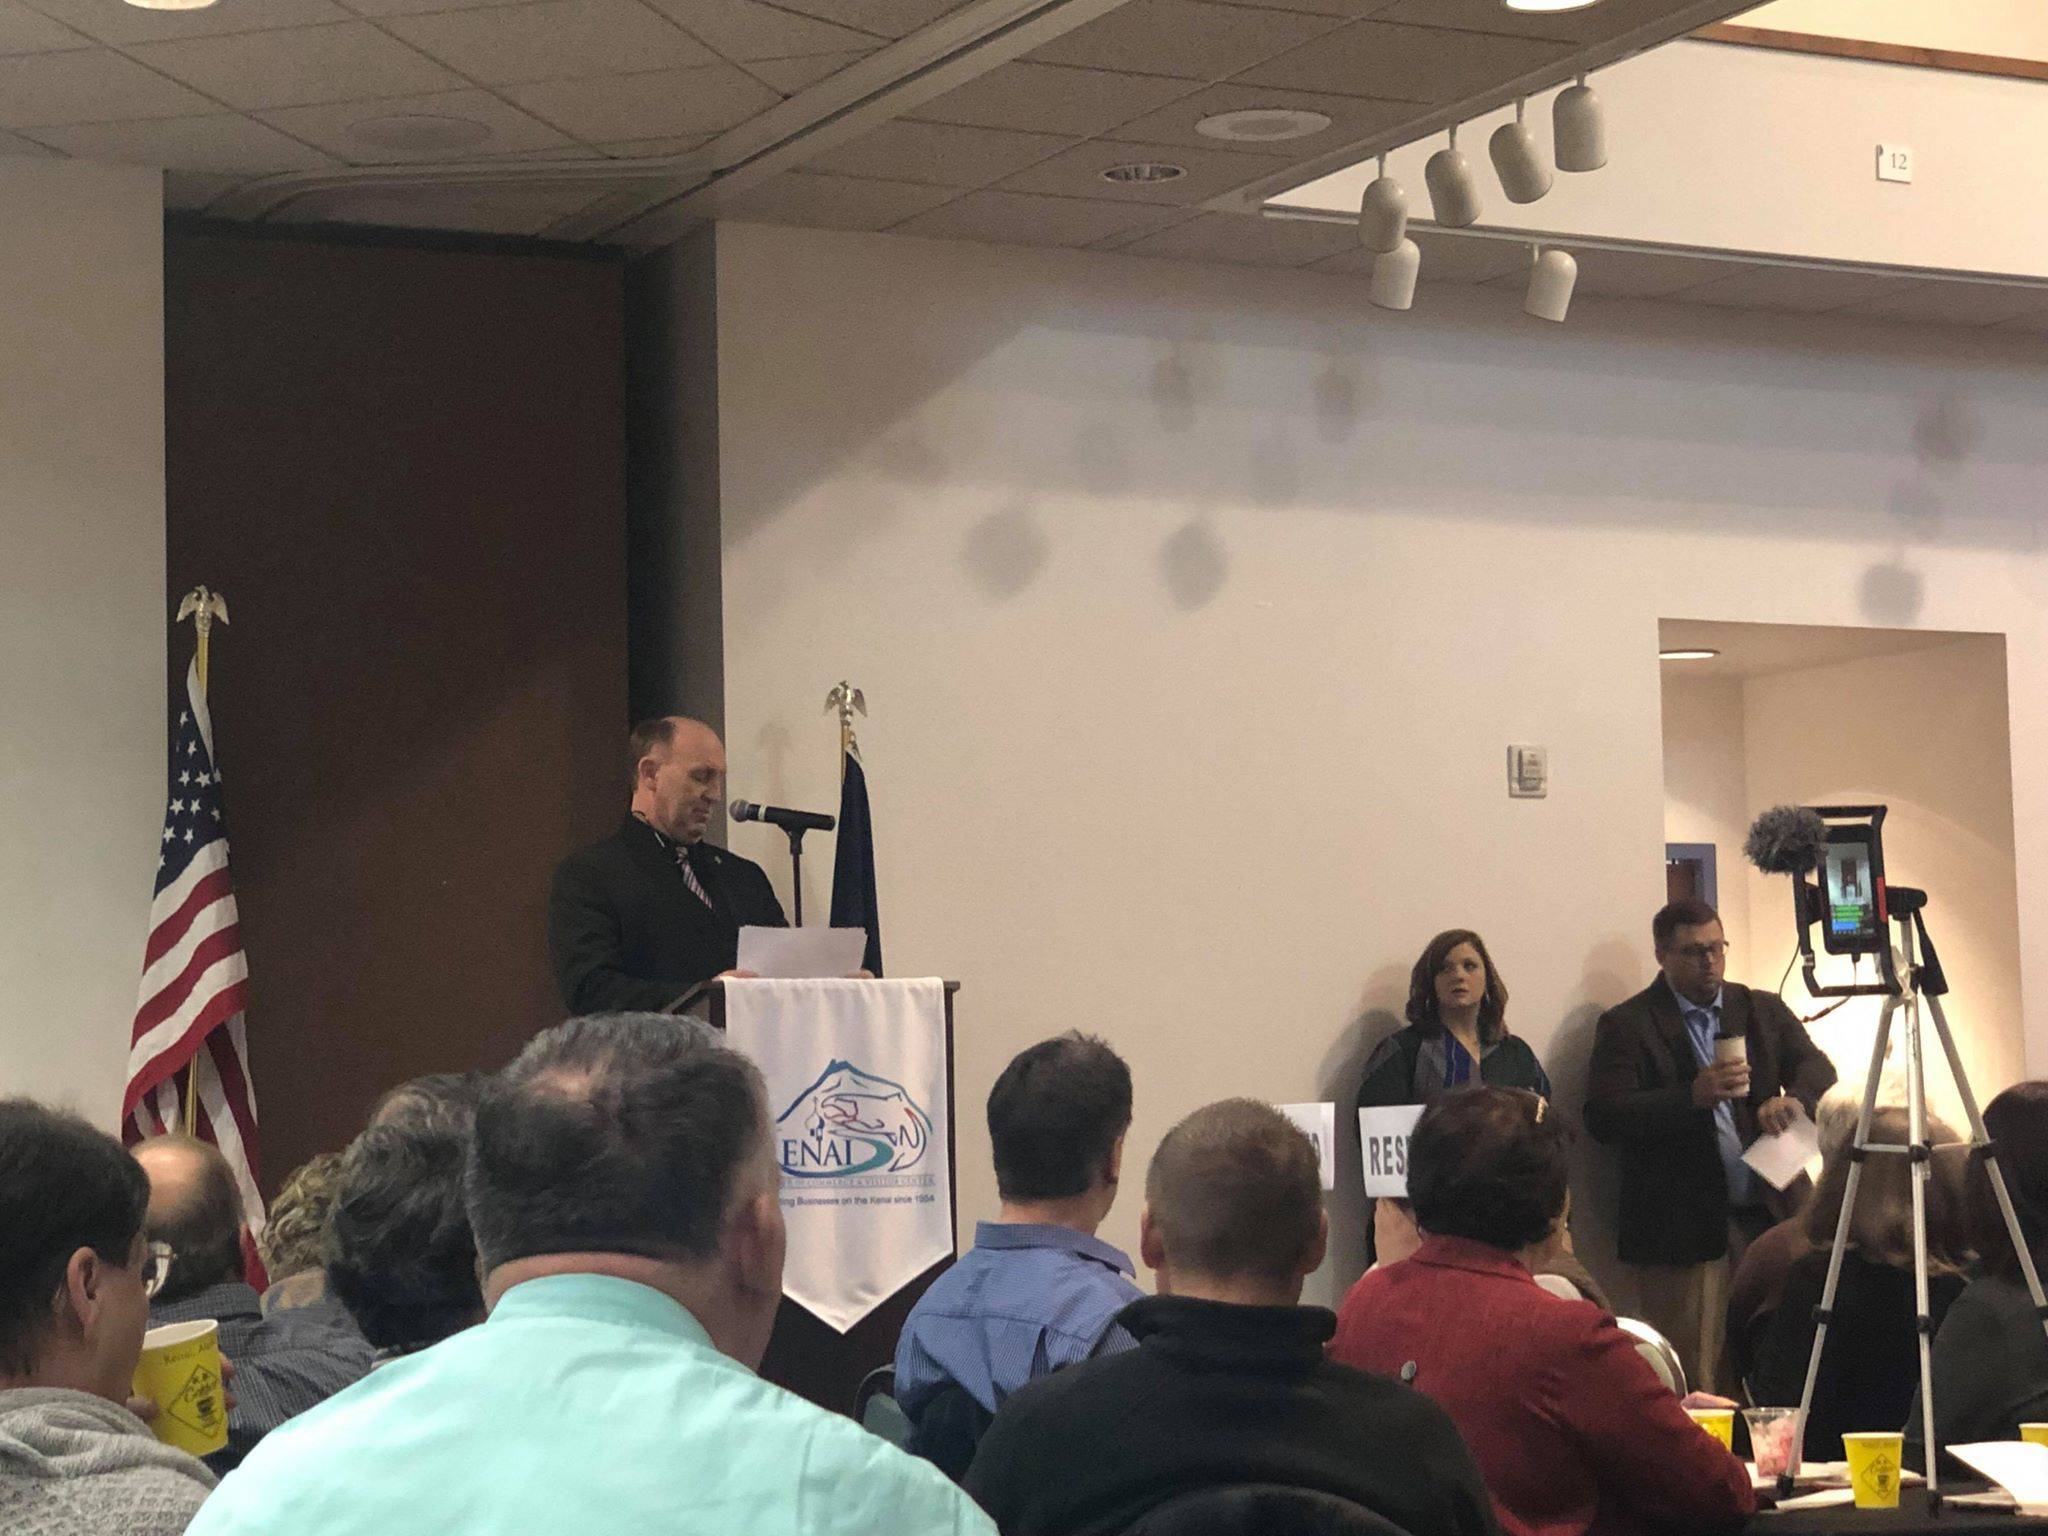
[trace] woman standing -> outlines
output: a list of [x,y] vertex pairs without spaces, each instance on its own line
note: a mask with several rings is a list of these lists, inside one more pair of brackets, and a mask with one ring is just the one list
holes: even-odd
[[1481,1085],[1524,1089],[1551,1099],[1553,1087],[1531,1047],[1505,1029],[1508,993],[1478,933],[1455,928],[1435,936],[1412,968],[1405,1027],[1381,1042],[1368,1060],[1357,1101],[1358,1108],[1432,1102],[1450,1089]]

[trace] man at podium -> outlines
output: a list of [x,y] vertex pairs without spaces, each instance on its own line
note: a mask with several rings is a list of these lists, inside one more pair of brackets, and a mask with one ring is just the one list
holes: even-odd
[[726,760],[722,741],[706,723],[672,715],[640,723],[630,737],[633,783],[630,813],[615,834],[567,856],[554,871],[547,922],[550,953],[564,1003],[572,1014],[667,1009],[700,983],[734,969],[741,926],[786,926],[786,916],[762,867],[702,839],[725,794]]

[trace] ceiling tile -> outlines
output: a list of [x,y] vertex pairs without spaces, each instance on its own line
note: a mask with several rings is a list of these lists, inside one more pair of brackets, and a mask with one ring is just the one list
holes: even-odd
[[874,48],[880,37],[751,0],[647,0],[728,60],[742,63]]
[[[1077,146],[1007,178],[1000,185],[1000,190],[1076,198],[1089,198],[1182,206],[1205,202],[1266,175],[1284,171],[1294,162],[1282,157],[1149,144],[1117,140],[1095,140]],[[1102,171],[1119,164],[1163,161],[1183,167],[1186,174],[1174,180],[1155,183],[1114,183],[1102,180]]]
[[239,176],[167,170],[163,177],[163,197],[166,209],[183,210],[202,209],[222,195],[251,178]]
[[1012,61],[917,108],[911,115],[925,120],[1083,136],[1098,134],[1195,90],[1191,83],[1165,78]]
[[749,61],[745,65],[746,71],[785,95],[793,95],[832,76],[869,55],[866,51]]
[[231,0],[188,11],[147,10],[120,0],[33,0],[33,8],[96,40],[119,45],[142,42],[304,26],[350,20],[350,13],[332,0]]
[[466,83],[438,64],[367,23],[354,21],[336,25],[142,44],[128,50],[134,58],[233,107],[245,110],[399,95],[456,88]]
[[561,218],[582,209],[603,195],[598,187],[445,186],[415,190],[386,188],[328,190],[302,201],[303,214],[321,221],[405,228],[459,230],[489,233],[534,235]]
[[71,122],[110,121],[200,114],[215,110],[218,104],[121,55],[100,49],[0,57],[0,127],[22,127]]
[[1325,16],[1336,19],[1357,19],[1376,14],[1386,8],[1394,0],[1217,0],[1220,3]]
[[902,182],[856,179],[796,171],[781,175],[722,204],[719,219],[847,230],[879,230],[932,207],[955,195],[948,189]]
[[596,76],[715,63],[719,59],[710,49],[637,0],[546,0],[542,3],[389,18],[383,28],[471,80],[487,85]]
[[330,157],[270,127],[237,113],[217,113],[193,117],[46,127],[35,130],[33,135],[53,148],[77,157],[117,163],[149,165],[208,173],[254,175],[330,168],[336,163]]
[[1724,278],[1676,291],[1668,296],[1679,302],[1776,311],[1815,312],[1830,310],[1911,285],[1913,278],[1873,274],[1832,272],[1811,268],[1759,265]]
[[529,3],[528,0],[338,0],[356,14],[373,18],[475,8],[479,6]]
[[729,63],[616,76],[598,80],[544,82],[505,87],[503,95],[577,138],[593,142],[720,132],[780,102],[779,94]]
[[902,120],[887,122],[858,139],[834,149],[810,162],[810,168],[827,173],[964,188],[982,187],[1058,153],[1072,143],[1067,137]]
[[[1420,284],[1472,285],[1525,269],[1529,260],[1525,247],[1515,242],[1449,235],[1425,229],[1410,229],[1421,252]],[[1313,264],[1318,270],[1364,274],[1370,271],[1376,256],[1355,243],[1347,250]]]
[[1237,75],[1242,82],[1383,99],[1434,103],[1460,99],[1524,73],[1555,64],[1570,54],[1568,44],[1362,21]]
[[[471,89],[415,96],[268,110],[254,114],[262,120],[352,164],[387,164],[461,160],[568,147],[572,142],[563,134],[486,91]],[[490,137],[472,148],[410,151],[368,143],[350,133],[351,127],[361,121],[396,117],[452,118],[481,123],[490,129]]]
[[625,159],[653,159],[685,154],[710,142],[715,135],[675,136],[597,144],[594,148],[607,156]]
[[1030,61],[1208,81],[1224,78],[1327,32],[1336,24],[1328,18],[1189,0],[1124,0],[1123,4],[1024,56]]
[[1175,221],[1181,214],[1170,208],[988,190],[969,193],[944,206],[894,225],[891,232],[908,235],[1039,246],[1083,247],[1130,230],[1139,230]]
[[1580,43],[1596,42],[1681,10],[1678,0],[1609,0],[1567,11],[1514,11],[1497,0],[1393,0],[1372,12],[1377,19],[1434,27]]
[[556,148],[523,150],[500,154],[478,153],[475,158],[485,161],[584,161],[606,158],[597,147],[571,143],[566,143]]
[[0,130],[0,156],[47,158],[53,156],[55,152],[31,139]]
[[1966,281],[1923,279],[1886,295],[1851,303],[1830,313],[1861,318],[1971,327],[1988,326],[2048,309],[2048,289]]
[[[1265,154],[1282,153],[1303,158],[1343,145],[1410,118],[1414,104],[1223,83],[1210,86],[1117,127],[1118,137],[1146,142]],[[1210,115],[1253,109],[1286,109],[1318,112],[1332,120],[1331,128],[1283,144],[1216,140],[1197,133],[1195,124]]]
[[1119,246],[1131,254],[1193,261],[1289,267],[1304,265],[1356,247],[1357,236],[1349,226],[1302,220],[1211,212]]
[[904,37],[961,7],[968,0],[785,0],[782,8],[865,32],[894,39]]
[[10,54],[49,51],[89,46],[91,39],[56,20],[13,0],[0,0],[0,54]]

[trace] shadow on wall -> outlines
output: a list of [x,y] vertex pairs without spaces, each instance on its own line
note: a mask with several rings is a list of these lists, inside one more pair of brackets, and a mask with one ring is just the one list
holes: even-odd
[[1648,980],[1647,934],[1642,948],[1619,939],[1602,942],[1588,954],[1579,991],[1588,1001],[1573,1009],[1554,1034],[1545,1063],[1559,1101],[1559,1109],[1571,1117],[1576,1136],[1572,1192],[1572,1230],[1576,1254],[1601,1282],[1618,1309],[1631,1310],[1637,1301],[1626,1272],[1617,1259],[1613,1222],[1618,1200],[1619,1170],[1611,1150],[1592,1141],[1584,1129],[1583,1108],[1588,1068],[1599,1016],[1609,1007],[1641,990]]
[[1408,968],[1387,964],[1374,971],[1362,987],[1360,1010],[1334,1041],[1319,1065],[1316,1082],[1319,1096],[1336,1104],[1336,1185],[1327,1202],[1330,1226],[1329,1250],[1322,1275],[1333,1307],[1364,1271],[1367,1263],[1368,1203],[1362,1192],[1362,1163],[1357,1128],[1356,1101],[1366,1062],[1378,1045],[1405,1025],[1400,1009],[1407,992]]

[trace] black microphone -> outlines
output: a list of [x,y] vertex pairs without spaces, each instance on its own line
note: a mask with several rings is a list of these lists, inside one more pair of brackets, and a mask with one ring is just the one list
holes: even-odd
[[1827,825],[1817,811],[1807,807],[1778,806],[1761,813],[1754,821],[1744,842],[1745,857],[1763,873],[1801,876],[1812,871],[1822,862],[1827,842]]
[[741,799],[735,799],[730,803],[729,812],[734,821],[755,821],[774,825],[791,832],[815,830],[828,831],[835,827],[837,818],[826,814],[759,804]]

